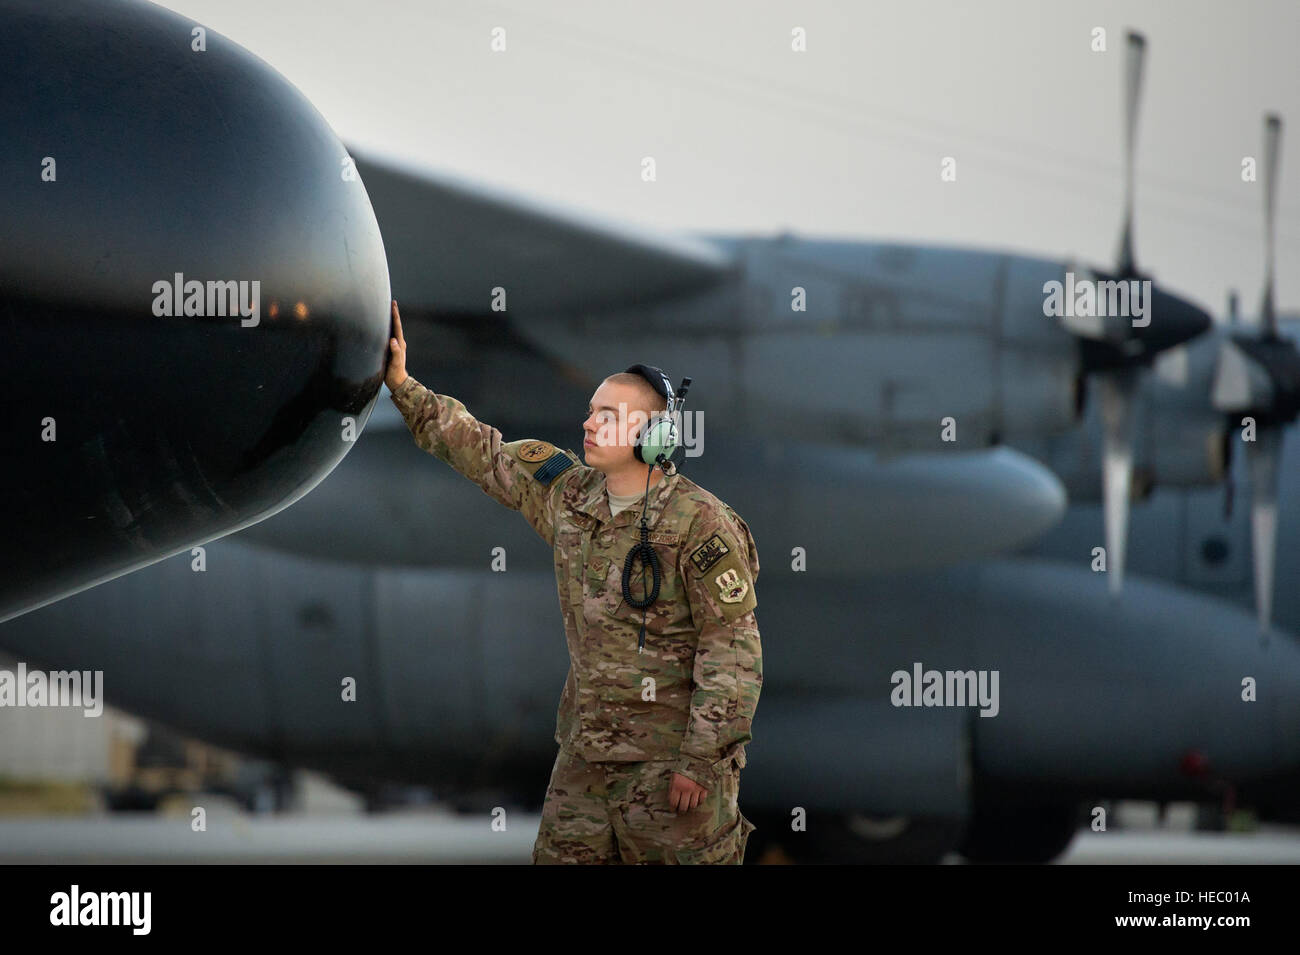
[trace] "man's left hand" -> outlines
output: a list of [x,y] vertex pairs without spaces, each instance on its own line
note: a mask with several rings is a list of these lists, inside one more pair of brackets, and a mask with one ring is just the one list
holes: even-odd
[[683,812],[693,810],[708,793],[708,789],[700,785],[682,774],[674,772],[671,777],[669,795],[669,808],[676,812]]

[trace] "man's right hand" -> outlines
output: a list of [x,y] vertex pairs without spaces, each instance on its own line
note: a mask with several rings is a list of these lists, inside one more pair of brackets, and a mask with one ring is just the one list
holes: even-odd
[[406,380],[408,376],[406,369],[406,345],[401,327],[400,316],[397,303],[393,300],[391,306],[391,312],[394,337],[390,338],[389,348],[390,352],[385,378],[385,382],[391,392],[395,392]]

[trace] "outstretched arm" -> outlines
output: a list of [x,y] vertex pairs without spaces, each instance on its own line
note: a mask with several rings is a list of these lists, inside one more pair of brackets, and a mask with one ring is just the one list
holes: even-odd
[[[554,515],[559,499],[558,489],[570,475],[564,473],[579,462],[575,455],[542,441],[527,439],[505,443],[499,430],[474,418],[458,399],[433,392],[404,371],[405,345],[400,337],[389,343],[393,350],[388,379],[400,381],[391,396],[419,447],[444,461],[500,503],[522,513],[547,544],[554,544]],[[391,366],[400,356],[402,367],[400,376],[394,374]],[[399,320],[394,302],[394,322]]]

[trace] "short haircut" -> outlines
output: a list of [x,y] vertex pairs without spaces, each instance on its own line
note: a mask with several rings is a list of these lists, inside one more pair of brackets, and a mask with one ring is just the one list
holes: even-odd
[[644,403],[644,410],[650,413],[663,412],[667,410],[667,402],[643,376],[630,372],[620,372],[608,376],[605,381],[617,384],[632,385],[638,389],[638,393]]

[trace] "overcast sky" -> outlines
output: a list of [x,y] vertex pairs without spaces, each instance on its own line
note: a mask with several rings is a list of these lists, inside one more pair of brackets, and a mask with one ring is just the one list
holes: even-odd
[[[1260,154],[1265,109],[1283,116],[1278,262],[1278,306],[1300,309],[1300,67],[1300,2],[1293,0],[1114,2],[1011,0],[876,3],[821,0],[654,0],[511,0],[167,0],[162,4],[228,36],[260,56],[305,92],[342,138],[387,154],[622,220],[671,229],[765,234],[785,229],[808,235],[952,243],[1113,264],[1121,215],[1121,87],[1125,29],[1142,29],[1149,43],[1138,139],[1136,249],[1139,266],[1221,316],[1228,287],[1240,288],[1245,313],[1255,314],[1262,277],[1262,189],[1241,181],[1241,157]],[[941,157],[957,159],[957,182],[940,182]],[[1108,53],[1090,51],[1093,28],[1106,28]],[[791,29],[805,28],[808,52],[791,52]],[[641,181],[643,156],[656,158],[658,181]],[[495,26],[506,29],[506,53],[489,49]]]

